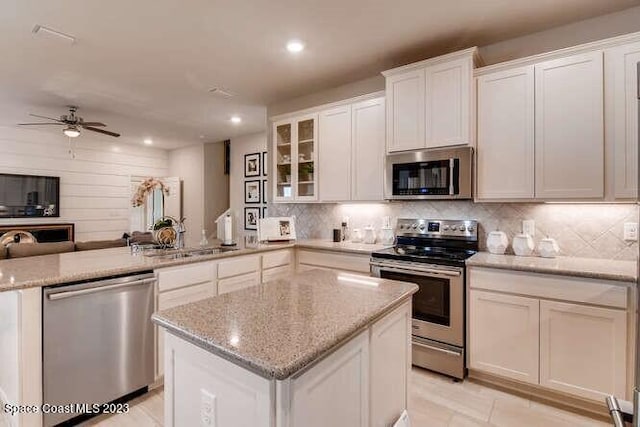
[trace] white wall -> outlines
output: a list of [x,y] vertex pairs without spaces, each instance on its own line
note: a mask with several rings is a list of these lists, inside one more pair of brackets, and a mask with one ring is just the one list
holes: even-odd
[[169,156],[169,172],[170,176],[177,176],[181,178],[183,183],[182,188],[182,216],[186,218],[185,223],[186,230],[185,237],[185,242],[186,246],[197,246],[201,238],[201,231],[204,227],[204,146],[199,144],[183,148],[170,151]]
[[0,224],[20,224],[70,222],[75,223],[76,241],[119,238],[129,229],[130,189],[130,176],[166,176],[168,172],[168,153],[164,150],[118,143],[116,138],[96,136],[87,131],[73,141],[76,155],[75,159],[71,159],[67,138],[55,132],[12,127],[0,127],[0,172],[56,176],[60,177],[60,218],[16,219],[0,219]]
[[[244,155],[257,152],[261,153],[267,150],[267,132],[261,132],[232,139],[230,145],[230,190],[230,207],[235,215],[235,221],[236,235],[240,236],[253,233],[244,229],[244,184],[245,180],[244,173]],[[266,177],[262,176],[250,179],[266,179]]]

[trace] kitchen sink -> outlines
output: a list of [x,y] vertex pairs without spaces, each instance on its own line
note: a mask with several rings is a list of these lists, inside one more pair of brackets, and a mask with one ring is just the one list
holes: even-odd
[[144,256],[153,257],[157,259],[172,260],[177,259],[211,255],[223,253],[237,250],[237,248],[229,247],[215,247],[211,248],[185,249],[180,250],[174,249],[160,249],[144,252]]

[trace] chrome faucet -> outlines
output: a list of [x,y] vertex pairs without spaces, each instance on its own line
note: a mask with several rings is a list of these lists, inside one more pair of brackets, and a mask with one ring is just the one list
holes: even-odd
[[176,228],[177,234],[176,249],[183,249],[185,246],[185,242],[184,235],[186,231],[186,226],[185,228],[184,222],[187,218],[182,217],[178,223]]

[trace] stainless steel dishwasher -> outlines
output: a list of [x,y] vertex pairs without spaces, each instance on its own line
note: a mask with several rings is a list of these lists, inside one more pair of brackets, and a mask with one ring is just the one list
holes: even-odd
[[[54,405],[83,404],[104,404],[143,389],[154,381],[154,331],[150,318],[154,310],[154,274],[148,272],[130,276],[45,288],[43,294],[43,403]],[[51,426],[83,414],[80,413],[52,413],[43,415],[44,425]]]

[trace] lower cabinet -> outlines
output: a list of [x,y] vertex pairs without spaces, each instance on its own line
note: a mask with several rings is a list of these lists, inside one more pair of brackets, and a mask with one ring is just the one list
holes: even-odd
[[[627,290],[624,284],[615,285],[611,282],[592,279],[579,279],[560,276],[511,272],[471,267],[469,273],[469,365],[471,369],[534,385],[541,388],[595,401],[603,404],[605,396],[614,395],[623,398],[627,397],[627,375],[628,343],[632,340],[628,333],[628,311],[624,302]],[[585,292],[578,292],[581,287]]]
[[350,272],[363,273],[369,276],[370,270],[370,254],[364,254],[331,252],[322,250],[304,249],[297,249],[297,271],[302,271],[317,268],[323,269],[338,270]]
[[530,298],[471,290],[470,295],[470,320],[469,324],[470,360],[471,368],[482,370],[513,379],[534,384],[538,384],[539,356],[539,300]]
[[587,398],[603,401],[607,395],[625,396],[626,374],[626,311],[550,301],[540,301],[540,385]]
[[220,279],[218,282],[218,295],[220,295],[260,284],[260,273],[261,272],[257,271],[252,273],[235,276],[230,278]]

